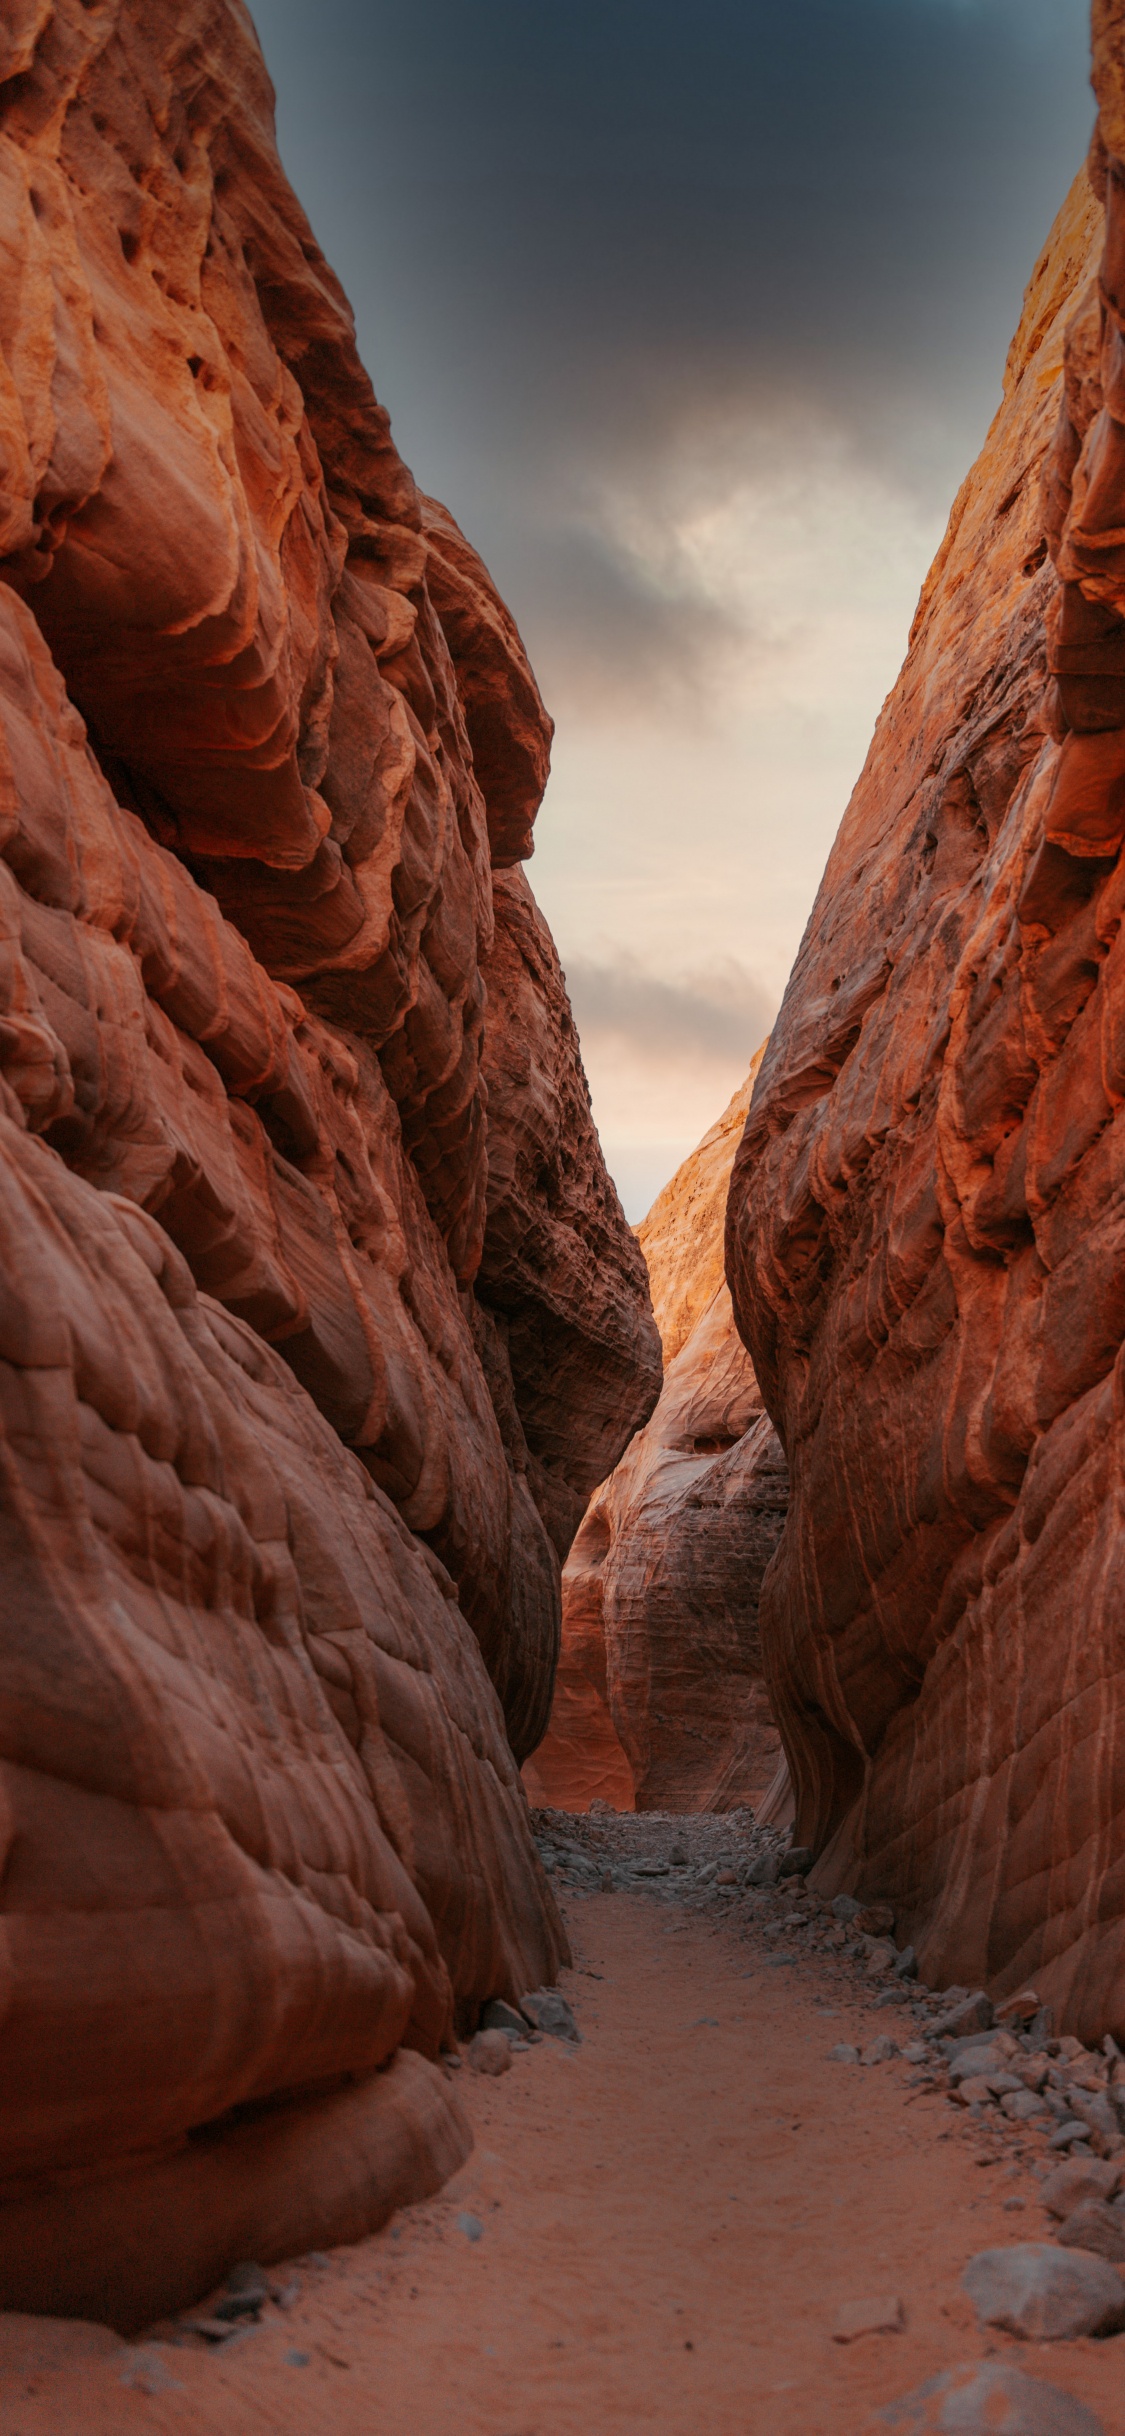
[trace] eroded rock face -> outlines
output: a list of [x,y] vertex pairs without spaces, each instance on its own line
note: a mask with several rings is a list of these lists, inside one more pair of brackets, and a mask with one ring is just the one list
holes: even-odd
[[[452,518],[416,493],[356,354],[349,309],[277,164],[268,78],[239,0],[27,0],[0,28],[0,1190],[6,1235],[0,1345],[6,1583],[0,1777],[10,1819],[0,2129],[0,2300],[131,2317],[128,2259],[156,2241],[144,2309],[191,2297],[203,2253],[173,2237],[176,2144],[239,2108],[374,2075],[405,2041],[418,2068],[372,2085],[368,2123],[308,2122],[309,2241],[345,2237],[448,2169],[467,2136],[447,2087],[424,2060],[489,1997],[551,1979],[566,1942],[530,1842],[515,1762],[543,1728],[557,1631],[559,1549],[510,1447],[503,1362],[481,1365],[496,1322],[472,1294],[494,1218],[508,1342],[520,1331],[524,1234],[547,1228],[570,1329],[568,1388],[541,1463],[570,1489],[619,1451],[651,1391],[646,1290],[587,1117],[580,1193],[559,1209],[550,1157],[528,1167],[522,1106],[488,1105],[483,1059],[503,1066],[504,991],[485,1020],[495,861],[506,906],[545,775],[551,730],[513,624]],[[299,2245],[267,2131],[227,2171],[212,2133],[216,2212],[243,2257]],[[539,1014],[544,1090],[583,1096],[577,1047],[558,973]],[[578,1279],[604,1253],[616,1279],[584,1335]],[[105,2209],[105,2169],[127,2151],[150,2159]],[[303,2140],[299,2105],[276,2115],[291,2163]]]
[[[1125,2030],[1122,1596],[1120,1355],[1125,1326],[1120,1231],[1125,984],[1120,848],[1125,828],[1125,384],[1125,167],[1094,148],[1106,214],[1080,178],[1031,281],[999,412],[923,593],[908,658],[842,826],[757,1086],[731,1189],[727,1256],[736,1312],[790,1458],[794,1503],[761,1609],[767,1672],[797,1785],[797,1840],[822,1854],[817,1882],[891,1896],[926,1977],[1010,1991],[1032,1980],[1068,2030]],[[1100,9],[1098,79],[1112,103],[1107,141],[1124,149],[1121,10]]]
[[779,1539],[787,1500],[786,1463],[735,1323],[720,1261],[727,1182],[758,1061],[746,1084],[665,1190],[638,1232],[652,1265],[654,1304],[664,1337],[667,1366],[656,1411],[592,1499],[563,1574],[563,1646],[549,1733],[526,1774],[535,1797],[557,1808],[585,1809],[596,1796],[618,1807],[692,1811],[733,1807],[759,1794],[774,1775],[779,1745],[764,1685],[757,1617],[762,1578]]

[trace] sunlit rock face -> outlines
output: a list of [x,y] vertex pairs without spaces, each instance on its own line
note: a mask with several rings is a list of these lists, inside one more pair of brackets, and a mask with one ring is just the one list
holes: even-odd
[[797,1839],[820,1852],[819,1883],[888,1894],[930,1980],[1035,1987],[1072,2032],[1125,2031],[1125,1540],[1121,1534],[1125,1019],[1125,552],[1125,130],[1121,9],[1094,10],[1106,135],[1061,213],[1029,288],[999,411],[924,590],[907,660],[843,822],[758,1082],[730,1193],[727,1260],[737,1318],[789,1456],[793,1504],[761,1609],[767,1674],[797,1788]]
[[[585,1495],[653,1404],[658,1360],[642,1262],[601,1166],[562,978],[515,862],[528,852],[552,734],[513,623],[453,519],[415,491],[355,350],[350,312],[276,161],[269,80],[240,0],[15,0],[0,28],[0,1190],[5,1234],[0,1350],[5,1606],[1,1630],[6,2008],[0,2040],[0,2303],[134,2317],[192,2296],[230,2261],[354,2233],[449,2170],[468,2135],[445,2082],[425,2061],[485,1997],[552,1978],[565,1941],[529,1839],[516,1764],[546,1723],[559,1625],[559,1556]],[[371,2090],[331,2122],[282,2106],[228,2168],[219,2131],[207,2132],[213,2241],[202,2256],[169,2159],[233,2109],[340,2086]],[[507,990],[504,941],[521,921],[536,940],[542,983]],[[528,1351],[546,1296],[559,1322],[553,1400]],[[310,2200],[304,2229],[277,2200],[280,2149]],[[518,1089],[531,1031],[536,1079]]]
[[732,1807],[761,1793],[774,1773],[779,1746],[763,1679],[757,1616],[762,1580],[779,1538],[787,1501],[786,1463],[735,1324],[722,1269],[722,1230],[728,1178],[759,1060],[745,1085],[659,1198],[638,1233],[648,1259],[667,1366],[657,1409],[589,1505],[563,1575],[563,1648],[549,1733],[526,1773],[533,1793],[559,1807],[581,1809],[600,1796],[618,1807],[694,1810]]

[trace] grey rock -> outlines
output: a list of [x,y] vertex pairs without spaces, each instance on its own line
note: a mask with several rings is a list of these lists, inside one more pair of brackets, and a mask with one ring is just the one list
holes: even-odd
[[784,1877],[798,1874],[803,1875],[812,1868],[815,1856],[811,1848],[795,1847],[780,1857],[779,1866],[779,1876]]
[[1049,2140],[1049,2148],[1053,2150],[1067,2149],[1076,2143],[1088,2141],[1089,2128],[1084,2122],[1073,2116],[1066,2116],[1057,2125]]
[[481,2220],[471,2212],[464,2211],[458,2213],[456,2220],[458,2228],[470,2243],[480,2242],[483,2232],[483,2225]]
[[863,1907],[856,1898],[847,1894],[839,1894],[832,1899],[831,1911],[837,1921],[846,1924],[853,1920]]
[[770,1887],[777,1883],[779,1872],[776,1855],[766,1855],[751,1863],[745,1874],[745,1883],[750,1887]]
[[[669,1874],[669,1863],[664,1859],[653,1857],[645,1857],[632,1862],[632,1871],[634,1876],[643,1877],[663,1877]],[[713,1875],[716,1865],[712,1864],[710,1874]]]
[[895,1975],[904,1980],[917,1978],[919,1965],[916,1952],[911,1944],[900,1951],[894,1966]]
[[581,2043],[581,2036],[569,2005],[558,1989],[543,1989],[523,1995],[520,2000],[520,2011],[531,2025],[546,2035],[575,2044]]
[[863,2052],[860,2060],[864,2066],[873,2066],[892,2060],[900,2054],[897,2044],[886,2035],[880,2035]]
[[1041,2099],[1033,2092],[1026,2089],[1021,2089],[1014,2093],[1006,2092],[1001,2094],[1001,2108],[1009,2118],[1016,2121],[1029,2121],[1045,2116],[1045,2111]]
[[994,2011],[991,2001],[983,1991],[976,1991],[953,2006],[934,2025],[937,2035],[958,2038],[976,2031],[992,2029],[994,2019]]
[[479,2027],[483,2030],[497,2030],[514,2040],[526,2039],[527,2025],[522,2014],[503,2000],[493,1998],[486,2002],[482,2009]]
[[1097,2255],[1115,2264],[1125,2264],[1125,2214],[1102,2200],[1086,2199],[1066,2216],[1057,2236],[1059,2245]]
[[995,2360],[964,2365],[930,2379],[912,2394],[880,2412],[880,2422],[903,2436],[1107,2436],[1102,2422],[1082,2404],[1053,2385],[1025,2374],[1009,2362]]
[[1043,2206],[1056,2218],[1063,2220],[1077,2207],[1089,2200],[1109,2201],[1116,2195],[1121,2179],[1120,2169],[1114,2164],[1098,2159],[1069,2160],[1055,2168],[1042,2184],[1040,2194]]
[[844,2064],[851,2064],[858,2063],[860,2059],[858,2047],[842,2041],[828,2051],[828,2060]]
[[1125,2323],[1125,2288],[1111,2263],[1084,2251],[1058,2248],[1045,2244],[1024,2244],[982,2251],[968,2262],[961,2281],[982,2325],[994,2325],[1028,2340],[1061,2340],[1110,2332]]
[[906,2045],[901,2051],[903,2060],[912,2065],[928,2064],[930,2060],[930,2051],[927,2043],[922,2040],[915,2040]]
[[1106,2095],[1075,2089],[1067,2092],[1073,2114],[1078,2117],[1103,2140],[1114,2141],[1119,2136],[1116,2113]]

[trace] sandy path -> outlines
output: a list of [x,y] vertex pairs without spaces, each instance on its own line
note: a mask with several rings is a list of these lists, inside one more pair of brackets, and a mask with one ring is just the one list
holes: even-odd
[[[676,2436],[849,2436],[935,2371],[1000,2350],[1097,2409],[1109,2436],[1125,2436],[1125,2339],[1034,2347],[979,2335],[957,2283],[966,2258],[989,2243],[1043,2237],[1035,2183],[1024,2165],[976,2162],[996,2146],[936,2096],[913,2096],[901,2062],[863,2071],[825,2061],[837,2039],[862,2043],[888,2028],[888,2016],[857,2000],[854,1983],[824,1958],[770,1968],[764,1940],[627,1893],[568,1903],[577,1967],[564,1981],[585,2035],[577,2051],[545,2040],[498,2081],[460,2074],[479,2146],[450,2191],[359,2247],[298,2268],[300,2299],[221,2352],[163,2345],[52,2367],[43,2341],[19,2362],[11,2322],[0,2321],[0,2424],[4,2436],[244,2436],[616,2436],[619,2430]],[[886,2293],[902,2296],[907,2329],[840,2348],[829,2335],[839,2304]],[[457,2221],[468,2214],[482,2227],[473,2241]]]

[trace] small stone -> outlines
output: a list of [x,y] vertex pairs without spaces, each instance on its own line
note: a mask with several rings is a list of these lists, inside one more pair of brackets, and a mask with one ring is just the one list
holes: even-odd
[[977,1991],[963,1999],[937,2020],[933,2026],[936,2036],[963,2037],[974,2031],[991,2029],[994,2021],[994,2010],[990,2000],[983,1991]]
[[496,1998],[486,2001],[482,2009],[479,2026],[482,2031],[498,2030],[512,2039],[523,2039],[526,2035],[527,2025],[522,2014],[504,2001]]
[[776,1884],[779,1874],[777,1858],[773,1855],[767,1855],[751,1863],[746,1872],[745,1881],[748,1887],[761,1888],[769,1888]]
[[1023,2089],[1016,2093],[1006,2092],[1001,2095],[1001,2107],[1011,2120],[1028,2121],[1044,2116],[1046,2111],[1040,2098],[1031,2090]]
[[1089,2127],[1083,2122],[1074,2117],[1068,2117],[1058,2123],[1048,2142],[1049,2147],[1053,2150],[1066,2149],[1079,2142],[1087,2143]]
[[863,1908],[855,1897],[842,1893],[832,1899],[830,1908],[835,1919],[842,1924],[851,1923]]
[[664,1859],[649,1857],[634,1861],[631,1866],[634,1875],[641,1877],[654,1877],[668,1875],[669,1863]]
[[470,2243],[475,2244],[481,2240],[484,2228],[481,2220],[473,2213],[466,2211],[458,2212],[456,2220],[458,2229]]
[[779,1866],[779,1876],[786,1877],[797,1875],[803,1875],[812,1868],[815,1857],[811,1848],[795,1847],[780,1857]]
[[499,2030],[489,2029],[480,2031],[471,2040],[468,2051],[468,2060],[473,2070],[495,2078],[512,2069],[512,2046],[507,2034]]
[[607,1870],[602,1873],[599,1883],[599,1891],[606,1893],[614,1893],[616,1883],[611,1871]]
[[889,1904],[876,1902],[863,1905],[853,1916],[856,1932],[880,1938],[890,1935],[894,1928],[895,1918],[893,1909]]
[[916,1952],[911,1944],[900,1951],[894,1966],[896,1976],[904,1980],[917,1978],[919,1965]]
[[1116,2264],[1125,2263],[1125,2214],[1102,2200],[1086,2199],[1066,2216],[1057,2236],[1060,2245],[1097,2255]]
[[828,2060],[844,2064],[854,2064],[860,2061],[859,2049],[855,2046],[841,2041],[828,2052]]
[[1055,2168],[1042,2184],[1040,2195],[1044,2206],[1051,2215],[1063,2221],[1076,2208],[1089,2200],[1111,2201],[1117,2192],[1121,2181],[1120,2171],[1114,2164],[1091,2158],[1087,2160],[1069,2160]]
[[860,2060],[864,2066],[873,2066],[892,2060],[900,2053],[895,2042],[885,2034],[876,2038],[862,2053]]
[[528,2022],[543,2034],[576,2044],[581,2043],[581,2036],[569,2005],[558,1989],[543,1989],[523,1995],[520,2000],[520,2010]]
[[1013,2195],[1003,2201],[1003,2212],[1016,2212],[1025,2210],[1027,2202],[1022,2196]]
[[689,1866],[689,1855],[682,1845],[677,1844],[673,1846],[669,1856],[670,1867],[681,1868]]
[[896,1960],[896,1950],[890,1939],[877,1939],[867,1949],[865,1968],[870,1976],[880,1976],[892,1969]]
[[310,2354],[305,2351],[295,2348],[290,2348],[283,2354],[284,2364],[300,2367],[310,2365]]
[[736,1870],[729,1868],[719,1870],[715,1881],[717,1885],[732,1887],[738,1884],[738,1876]]
[[879,2413],[881,2423],[902,2436],[982,2436],[1107,2436],[1102,2422],[1082,2404],[1053,2385],[1025,2374],[1008,2361],[991,2360],[961,2366],[929,2379],[913,2393]]
[[1032,1989],[1027,1989],[999,2003],[995,2008],[997,2020],[1012,2028],[1029,2027],[1041,2008],[1037,1992]]
[[120,2375],[122,2385],[132,2388],[152,2397],[165,2392],[185,2390],[181,2381],[172,2376],[159,2350],[153,2344],[138,2348]]
[[969,2261],[961,2280],[981,2325],[994,2325],[1024,2339],[1052,2341],[1111,2332],[1125,2322],[1125,2288],[1111,2263],[1083,2251],[1057,2248],[1044,2244],[1024,2244],[982,2251]]
[[902,2059],[906,2062],[913,2065],[928,2064],[930,2060],[930,2050],[927,2042],[920,2040],[909,2042],[901,2051]]
[[832,2341],[846,2344],[869,2334],[900,2332],[905,2324],[905,2313],[901,2299],[896,2296],[884,2296],[844,2304],[839,2310],[832,2331]]

